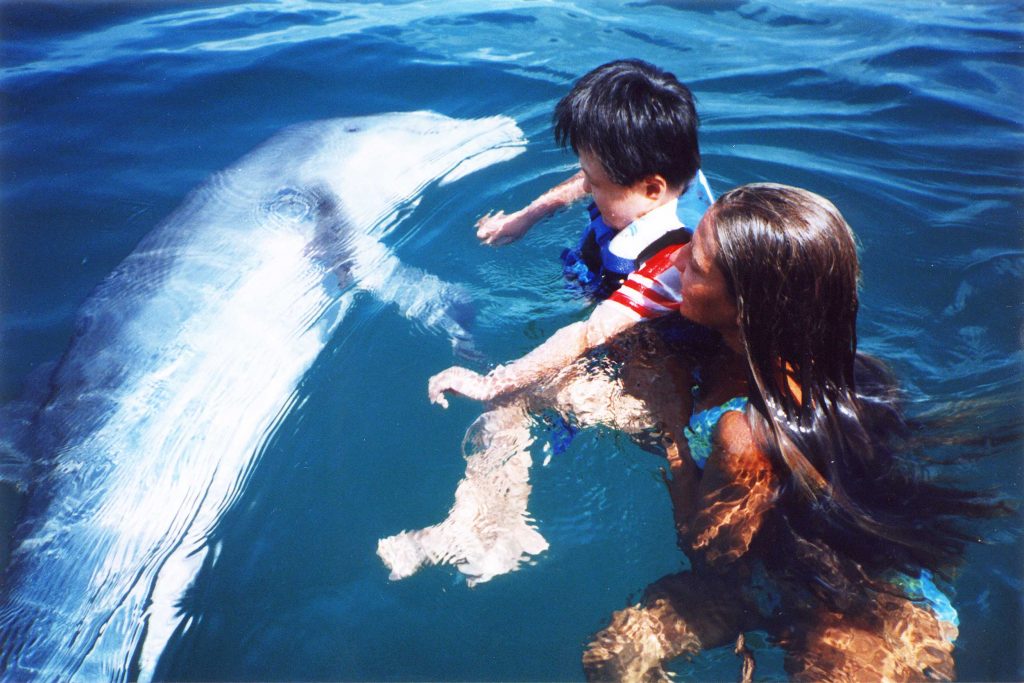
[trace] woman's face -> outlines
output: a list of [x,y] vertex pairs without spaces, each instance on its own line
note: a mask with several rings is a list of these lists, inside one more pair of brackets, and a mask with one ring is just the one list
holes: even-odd
[[720,332],[727,337],[738,331],[738,312],[734,298],[730,295],[724,274],[716,263],[717,243],[712,234],[713,228],[712,209],[702,219],[689,243],[675,253],[674,266],[681,271],[681,290],[682,300],[678,309],[684,317]]

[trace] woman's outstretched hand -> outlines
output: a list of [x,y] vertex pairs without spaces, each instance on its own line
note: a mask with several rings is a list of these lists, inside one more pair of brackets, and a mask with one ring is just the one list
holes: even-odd
[[521,238],[532,226],[535,222],[528,218],[525,211],[518,211],[511,214],[505,214],[503,210],[488,214],[479,219],[476,224],[478,240],[487,245],[496,246],[505,245]]
[[486,377],[462,367],[453,366],[431,377],[428,382],[428,396],[431,402],[447,409],[448,403],[445,394],[449,392],[480,401],[486,401],[493,398]]

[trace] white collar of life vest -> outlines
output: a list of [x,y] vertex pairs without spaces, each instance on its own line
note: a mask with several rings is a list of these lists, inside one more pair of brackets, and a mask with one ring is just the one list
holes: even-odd
[[667,232],[682,227],[694,229],[706,210],[715,201],[703,172],[699,171],[683,195],[656,208],[637,219],[613,237],[608,246],[612,254],[627,259],[636,259],[643,250]]

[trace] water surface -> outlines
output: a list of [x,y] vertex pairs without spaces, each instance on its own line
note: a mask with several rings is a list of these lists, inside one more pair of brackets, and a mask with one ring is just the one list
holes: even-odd
[[[550,110],[573,81],[595,65],[620,57],[641,57],[674,71],[698,96],[705,171],[716,190],[763,179],[807,187],[835,201],[861,240],[864,271],[861,344],[892,363],[919,412],[948,405],[977,408],[966,430],[982,438],[962,452],[965,480],[1021,495],[1021,326],[1024,256],[1022,241],[1022,18],[1016,3],[661,2],[458,0],[452,2],[114,3],[6,3],[0,6],[0,400],[14,401],[68,345],[75,311],[99,282],[198,184],[289,124],[322,118],[425,109],[465,119],[506,113],[531,139],[526,154],[446,186],[431,186],[388,244],[403,261],[467,286],[477,303],[476,338],[487,365],[522,354],[581,311],[558,280],[557,254],[581,227],[582,209],[558,214],[516,245],[494,250],[477,245],[471,224],[490,208],[516,208],[572,171],[574,160],[551,141]],[[449,342],[366,297],[354,308],[300,387],[300,399],[272,437],[240,499],[209,541],[214,547],[184,605],[187,628],[176,634],[160,662],[159,677],[180,680],[564,680],[581,678],[579,658],[587,637],[652,581],[680,567],[668,504],[657,475],[658,461],[609,431],[587,431],[562,455],[535,469],[532,511],[551,548],[532,565],[469,590],[450,568],[430,568],[394,584],[374,553],[377,538],[442,519],[463,470],[460,440],[480,408],[459,400],[446,412],[426,403],[426,378],[453,362]],[[1024,678],[1020,545],[1000,537],[972,552],[955,588],[962,629],[956,656],[963,680],[1008,680]],[[688,677],[733,679],[740,668],[732,653],[718,650],[674,667]],[[760,678],[783,679],[780,652],[754,635]]]

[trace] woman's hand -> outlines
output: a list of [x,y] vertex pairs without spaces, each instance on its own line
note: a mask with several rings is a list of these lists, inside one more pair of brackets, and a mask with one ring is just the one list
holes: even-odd
[[465,368],[453,366],[431,377],[428,382],[428,396],[431,402],[447,408],[448,404],[445,394],[449,392],[461,395],[479,401],[487,401],[493,399],[493,392],[486,377]]
[[486,245],[497,246],[508,244],[522,237],[534,224],[525,211],[518,211],[511,214],[505,214],[502,210],[484,216],[477,221],[476,225],[478,238]]
[[665,442],[668,470],[661,468],[661,475],[669,494],[673,509],[673,516],[677,533],[677,543],[685,552],[688,548],[685,539],[697,496],[697,489],[700,479],[700,473],[685,443],[681,448],[676,435],[667,435]]

